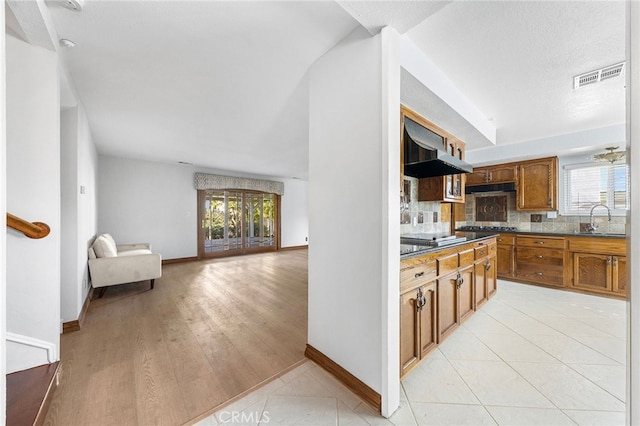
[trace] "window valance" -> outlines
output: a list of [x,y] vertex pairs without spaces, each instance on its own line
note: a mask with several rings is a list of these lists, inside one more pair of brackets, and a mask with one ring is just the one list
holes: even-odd
[[217,175],[202,173],[195,173],[195,189],[199,190],[214,189],[234,189],[251,190],[282,195],[284,194],[284,183],[282,182],[258,179]]

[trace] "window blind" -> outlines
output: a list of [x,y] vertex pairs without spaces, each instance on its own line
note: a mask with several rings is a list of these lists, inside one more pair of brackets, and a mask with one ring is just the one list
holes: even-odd
[[[628,168],[626,164],[596,164],[568,165],[564,167],[564,193],[563,206],[565,215],[588,215],[591,208],[596,204],[606,204],[615,215],[625,215],[629,205],[629,196],[628,192],[629,182]],[[604,210],[596,214],[604,213]]]

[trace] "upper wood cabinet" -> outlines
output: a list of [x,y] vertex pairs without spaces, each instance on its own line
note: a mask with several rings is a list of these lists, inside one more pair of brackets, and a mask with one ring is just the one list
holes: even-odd
[[504,164],[499,165],[474,168],[474,172],[466,175],[466,185],[481,185],[498,183],[513,182],[517,182],[517,165],[512,163]]
[[557,192],[558,170],[557,157],[550,157],[518,163],[518,169],[517,192],[517,210],[536,211],[550,211],[557,210]]
[[[465,203],[465,175],[461,174],[423,178],[419,179],[419,184],[418,201],[437,201],[459,203]],[[451,155],[459,159],[464,160],[465,152],[465,143],[410,109],[402,105],[401,110],[401,157],[403,160],[401,164],[401,191],[403,191],[404,161],[405,157],[404,122],[406,117],[418,123],[431,131],[437,136],[442,137],[442,149]]]
[[418,194],[418,201],[438,201],[456,203],[465,203],[465,194],[464,190],[465,182],[465,174],[452,175],[442,176],[419,179]]
[[[439,176],[419,179],[418,196],[418,201],[436,201],[456,203],[465,203],[465,190],[466,174],[455,174],[453,175]],[[445,148],[448,153],[464,161],[465,143],[451,136],[445,138]]]

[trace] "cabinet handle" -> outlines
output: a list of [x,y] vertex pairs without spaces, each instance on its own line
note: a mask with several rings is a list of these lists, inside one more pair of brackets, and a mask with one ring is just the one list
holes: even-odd
[[536,255],[535,257],[539,259],[541,259],[545,256],[541,255]]
[[542,272],[535,272],[535,275],[539,276],[543,276],[545,274]]
[[502,238],[498,238],[497,240],[498,242],[502,242],[504,240]]
[[488,271],[491,267],[491,263],[489,262],[488,261],[485,265],[485,269]]
[[424,275],[425,272],[423,271],[419,273],[417,273],[415,274],[415,278],[418,278]]
[[544,244],[544,241],[536,241],[533,243],[538,244],[542,244],[540,245]]
[[426,303],[426,300],[422,292],[422,288],[419,288],[417,292],[416,301],[416,308],[417,312],[421,312],[423,308]]
[[607,264],[609,267],[612,263],[612,257],[610,256],[608,257],[607,258]]
[[618,258],[614,256],[613,259],[613,264],[616,268],[618,265]]

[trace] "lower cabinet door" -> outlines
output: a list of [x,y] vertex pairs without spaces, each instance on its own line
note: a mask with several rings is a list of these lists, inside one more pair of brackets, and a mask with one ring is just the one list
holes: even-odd
[[458,288],[459,296],[458,294],[459,306],[459,321],[461,322],[467,319],[471,315],[473,314],[475,306],[475,295],[474,272],[474,265],[471,265],[459,271],[461,280]]
[[436,308],[437,310],[436,289],[436,284],[434,282],[423,287],[422,291],[424,299],[423,305],[419,313],[420,358],[423,358],[429,354],[437,345]]
[[487,291],[487,297],[490,298],[496,294],[497,290],[497,256],[492,256],[487,259],[484,265],[486,271],[485,276]]
[[603,293],[609,293],[612,289],[612,275],[613,261],[612,256],[608,255],[585,253],[573,253],[573,279],[572,286],[576,288],[586,290]]
[[491,256],[480,260],[475,265],[474,283],[475,289],[475,308],[476,310],[484,304],[491,297],[497,292],[497,279],[496,256]]
[[438,342],[441,342],[458,327],[460,320],[459,310],[458,291],[457,287],[458,279],[457,271],[437,280],[438,322],[437,326]]
[[419,338],[419,314],[417,309],[418,291],[417,288],[401,295],[400,302],[400,370],[401,377],[414,366],[418,362],[420,357]]
[[613,290],[615,293],[627,295],[627,291],[626,256],[613,256],[612,283]]
[[498,258],[497,262],[498,274],[500,276],[506,278],[514,277],[514,245],[506,245],[498,244],[497,253]]
[[485,266],[486,260],[484,259],[475,264],[474,284],[475,286],[475,307],[476,309],[483,305],[488,299],[487,276],[487,270]]

